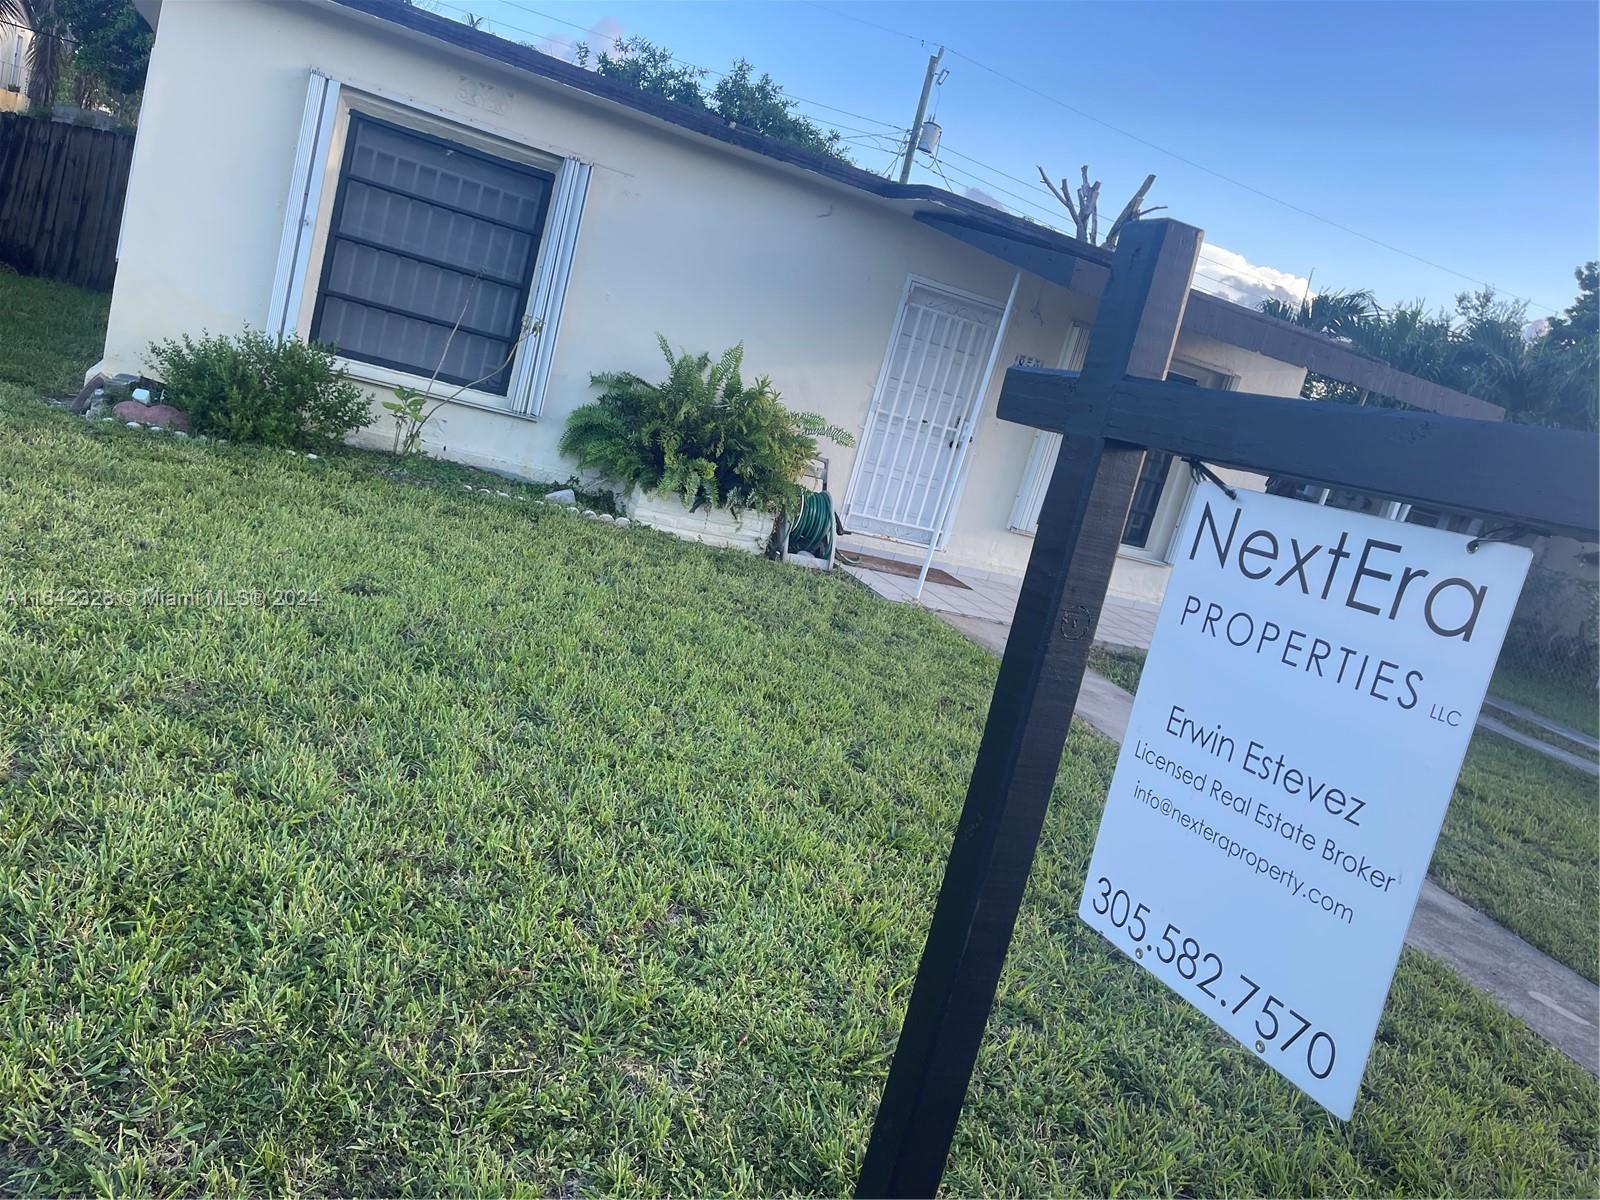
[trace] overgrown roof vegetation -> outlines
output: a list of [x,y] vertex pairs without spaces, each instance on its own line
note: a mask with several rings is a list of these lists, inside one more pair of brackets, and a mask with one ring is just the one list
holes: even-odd
[[[1511,419],[1594,431],[1600,399],[1600,319],[1597,315],[1597,297],[1600,293],[1600,264],[1589,262],[1574,271],[1580,294],[1563,312],[1544,322],[1530,323],[1526,303],[1499,297],[1493,288],[1457,295],[1454,311],[1429,312],[1420,300],[1383,309],[1366,290],[1322,292],[1297,306],[1280,300],[1266,299],[1258,307],[1268,314],[1328,334],[1407,373],[1476,396],[1505,408]],[[1352,403],[1362,398],[1360,389],[1313,376],[1307,380],[1306,395]]]
[[667,48],[642,37],[618,38],[611,48],[594,55],[587,43],[579,43],[576,52],[579,65],[588,66],[592,58],[594,69],[603,77],[627,84],[649,94],[710,112],[733,124],[807,150],[828,154],[850,162],[841,133],[816,124],[797,111],[797,106],[767,72],[756,75],[754,66],[741,57],[708,92],[703,85],[707,70],[679,62]]
[[[847,1194],[853,1186],[994,682],[996,662],[924,613],[883,603],[856,584],[461,488],[461,469],[350,452],[314,463],[270,449],[185,442],[41,410],[36,392],[71,387],[91,357],[104,300],[0,275],[0,593],[69,588],[315,589],[316,607],[0,607],[0,1193]],[[1402,959],[1354,1121],[1337,1123],[1078,922],[1074,912],[1114,749],[1074,730],[946,1181],[951,1194],[1596,1194],[1595,1081],[1441,966],[1410,952]]]

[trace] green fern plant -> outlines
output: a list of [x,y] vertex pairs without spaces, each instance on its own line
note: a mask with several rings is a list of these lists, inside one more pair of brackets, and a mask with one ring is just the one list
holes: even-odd
[[852,435],[815,414],[786,409],[769,378],[763,376],[747,387],[742,378],[743,344],[725,351],[714,363],[708,354],[674,354],[664,337],[657,338],[669,368],[666,379],[658,385],[630,372],[596,373],[590,380],[603,394],[570,415],[561,439],[561,451],[618,484],[677,496],[691,511],[702,504],[739,511],[750,507],[783,514],[796,511],[803,495],[797,481],[823,437],[845,447],[855,444]]

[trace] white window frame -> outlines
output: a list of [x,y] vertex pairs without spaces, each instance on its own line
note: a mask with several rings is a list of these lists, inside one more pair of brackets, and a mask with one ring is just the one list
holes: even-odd
[[[1038,520],[1061,441],[1061,434],[1039,429],[1034,435],[1017,496],[1007,525],[1011,531],[1030,537],[1036,534]],[[1086,352],[1091,327],[1087,322],[1073,321],[1068,330],[1057,364],[1060,370],[1081,371]]]
[[[275,337],[309,336],[351,112],[371,114],[441,138],[554,172],[555,182],[531,282],[525,317],[539,329],[518,347],[505,395],[466,388],[451,402],[536,421],[543,411],[592,170],[588,161],[543,151],[453,111],[422,105],[369,85],[357,86],[313,70],[310,74],[265,329]],[[337,361],[354,379],[383,387],[428,385],[426,375],[341,357]]]

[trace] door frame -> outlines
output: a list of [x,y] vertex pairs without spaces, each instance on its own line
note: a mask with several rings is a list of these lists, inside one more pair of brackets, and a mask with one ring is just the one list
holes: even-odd
[[[981,305],[995,311],[995,346],[1006,334],[1006,303],[914,272],[908,272],[897,299],[881,364],[861,427],[860,449],[854,457],[849,481],[840,507],[841,515],[848,525],[866,465],[865,455],[873,421],[879,410],[913,290],[919,286],[945,295],[955,300]],[[941,547],[947,542],[959,500],[959,492],[947,507],[943,520],[926,542],[875,530],[849,530],[855,536],[871,537],[924,548],[928,546]],[[980,394],[974,397],[963,419],[968,439],[975,440],[986,397]],[[976,387],[983,392],[981,374]],[[947,477],[946,484],[960,483]],[[940,488],[940,498],[946,493]]]

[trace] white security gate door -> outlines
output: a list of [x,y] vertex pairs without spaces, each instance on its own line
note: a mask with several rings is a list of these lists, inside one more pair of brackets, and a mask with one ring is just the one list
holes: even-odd
[[1002,308],[913,281],[898,318],[879,385],[868,414],[863,442],[843,505],[843,517],[850,530],[926,545],[936,537],[942,499],[956,482],[953,477],[963,441],[973,436],[981,398],[979,389],[1002,316]]

